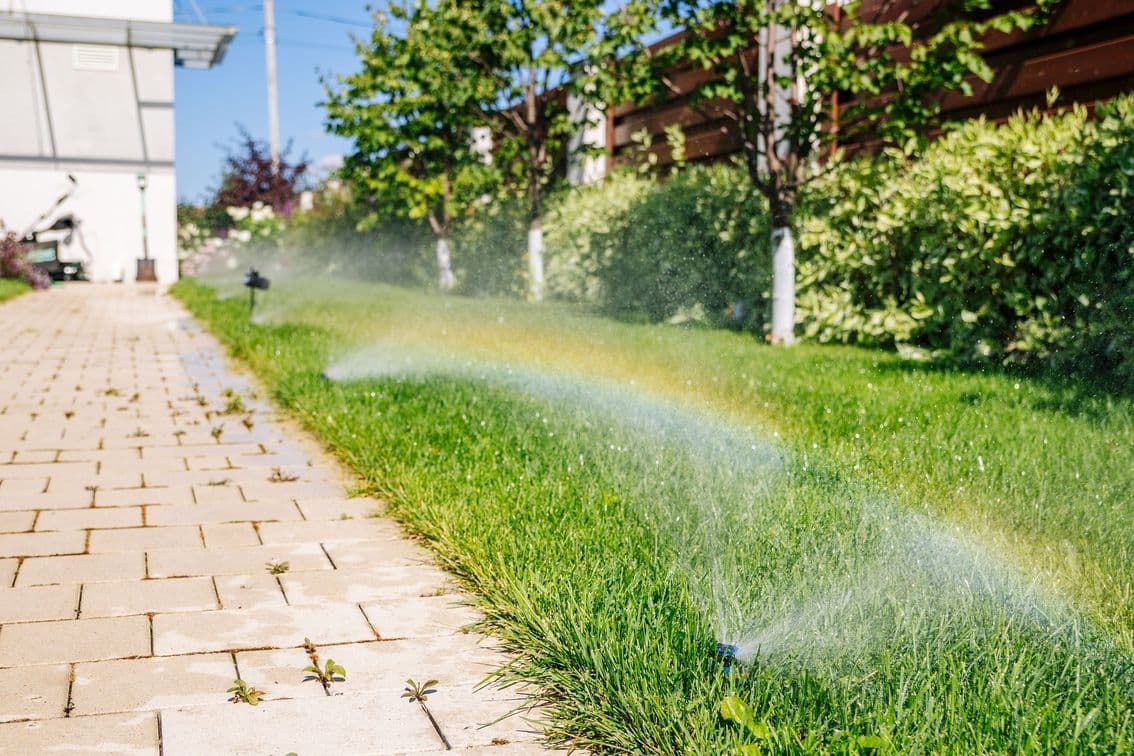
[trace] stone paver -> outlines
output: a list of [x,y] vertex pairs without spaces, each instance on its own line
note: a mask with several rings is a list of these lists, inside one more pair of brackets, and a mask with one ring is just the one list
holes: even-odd
[[[537,726],[508,713],[525,708],[525,697],[476,685],[508,659],[482,636],[462,631],[475,617],[444,572],[383,513],[382,502],[347,497],[348,478],[258,396],[258,388],[226,366],[219,347],[170,297],[143,287],[75,285],[27,295],[0,306],[6,337],[0,345],[0,753],[77,752],[166,753],[420,753],[446,750],[443,735],[458,750],[502,756],[542,752]],[[306,675],[305,638],[349,670],[329,693]],[[400,697],[407,677],[439,680],[429,702],[437,727],[419,706]],[[233,705],[226,691],[238,675],[267,693],[260,706]],[[232,394],[242,397],[245,415],[221,415]]]
[[156,715],[152,713],[135,713],[98,716],[46,719],[0,725],[0,754],[16,754],[20,755],[62,752],[87,753],[113,753],[125,756],[157,756],[159,752],[159,731]]
[[152,613],[167,613],[210,610],[219,608],[216,592],[211,577],[186,578],[96,583],[86,584],[83,589],[81,611],[83,617],[125,616]]
[[199,756],[205,754],[257,755],[262,754],[387,754],[445,751],[445,747],[421,708],[391,694],[370,694],[285,700],[264,703],[256,707],[231,705],[167,710],[162,713],[165,756]]
[[17,588],[0,588],[0,623],[71,619],[76,618],[79,605],[80,585],[54,585]]
[[30,623],[6,623],[0,632],[0,667],[14,667],[51,663],[96,660],[151,655],[150,627],[148,618],[143,616],[116,618],[100,618]]
[[75,715],[155,710],[173,706],[217,704],[218,692],[229,688],[236,675],[232,655],[225,653],[106,661],[76,664],[71,699]]
[[62,716],[68,700],[69,680],[69,664],[37,667],[31,674],[27,669],[15,667],[0,670],[0,723],[23,719],[42,719]]

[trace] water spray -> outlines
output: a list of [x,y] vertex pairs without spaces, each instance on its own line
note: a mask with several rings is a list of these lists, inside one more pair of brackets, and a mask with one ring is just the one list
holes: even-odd
[[738,649],[737,645],[725,643],[716,643],[715,657],[721,661],[723,665],[723,671],[727,674],[731,673],[732,665],[735,659]]

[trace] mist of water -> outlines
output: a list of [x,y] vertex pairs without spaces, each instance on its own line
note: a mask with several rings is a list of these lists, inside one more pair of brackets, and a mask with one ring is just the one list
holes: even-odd
[[[1077,637],[1080,622],[1065,603],[1045,589],[1041,580],[1028,576],[980,547],[970,535],[922,514],[911,513],[848,482],[831,484],[811,463],[790,454],[765,435],[715,416],[712,411],[652,395],[634,386],[471,358],[456,352],[386,343],[351,352],[328,366],[325,375],[332,380],[459,378],[504,388],[608,423],[609,447],[588,464],[619,464],[630,490],[623,492],[642,504],[642,514],[670,543],[672,560],[721,642],[735,644],[740,662],[855,665],[882,647],[941,632],[949,623],[994,614],[1042,634]],[[756,542],[786,544],[782,553],[763,563],[753,563]]]

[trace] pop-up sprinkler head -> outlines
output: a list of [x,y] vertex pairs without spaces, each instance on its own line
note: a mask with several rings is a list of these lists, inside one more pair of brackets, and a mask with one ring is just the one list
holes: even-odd
[[243,283],[250,290],[250,312],[254,310],[255,302],[255,291],[260,290],[267,291],[270,286],[270,280],[262,275],[254,268],[250,268],[248,273],[244,277]]
[[717,643],[715,655],[723,664],[723,670],[726,674],[731,672],[731,668],[738,649],[736,645],[724,643]]

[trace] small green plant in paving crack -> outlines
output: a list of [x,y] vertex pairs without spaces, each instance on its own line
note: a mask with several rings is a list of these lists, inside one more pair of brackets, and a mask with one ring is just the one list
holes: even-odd
[[236,678],[233,682],[233,686],[226,690],[232,694],[229,700],[234,703],[247,703],[255,707],[267,693],[249,685],[240,678]]
[[437,692],[431,687],[438,683],[437,679],[431,679],[419,684],[411,678],[406,681],[407,685],[401,697],[407,698],[412,702],[424,702],[428,700],[428,695]]
[[224,415],[232,415],[243,414],[246,410],[242,397],[234,392],[232,389],[227,389],[221,394],[226,398],[226,402],[224,408],[219,414]]
[[213,427],[210,432],[215,441],[219,443],[224,432],[223,423],[222,425]]
[[269,482],[278,483],[294,482],[298,480],[300,476],[283,472],[280,467],[274,467],[269,478]]
[[310,639],[304,637],[304,648],[311,662],[308,666],[300,671],[310,674],[304,680],[318,680],[329,695],[332,682],[341,682],[345,680],[346,672],[345,667],[328,658],[321,668],[317,650]]
[[266,567],[270,575],[279,575],[285,573],[290,569],[290,565],[288,561],[283,561],[273,560],[266,563]]

